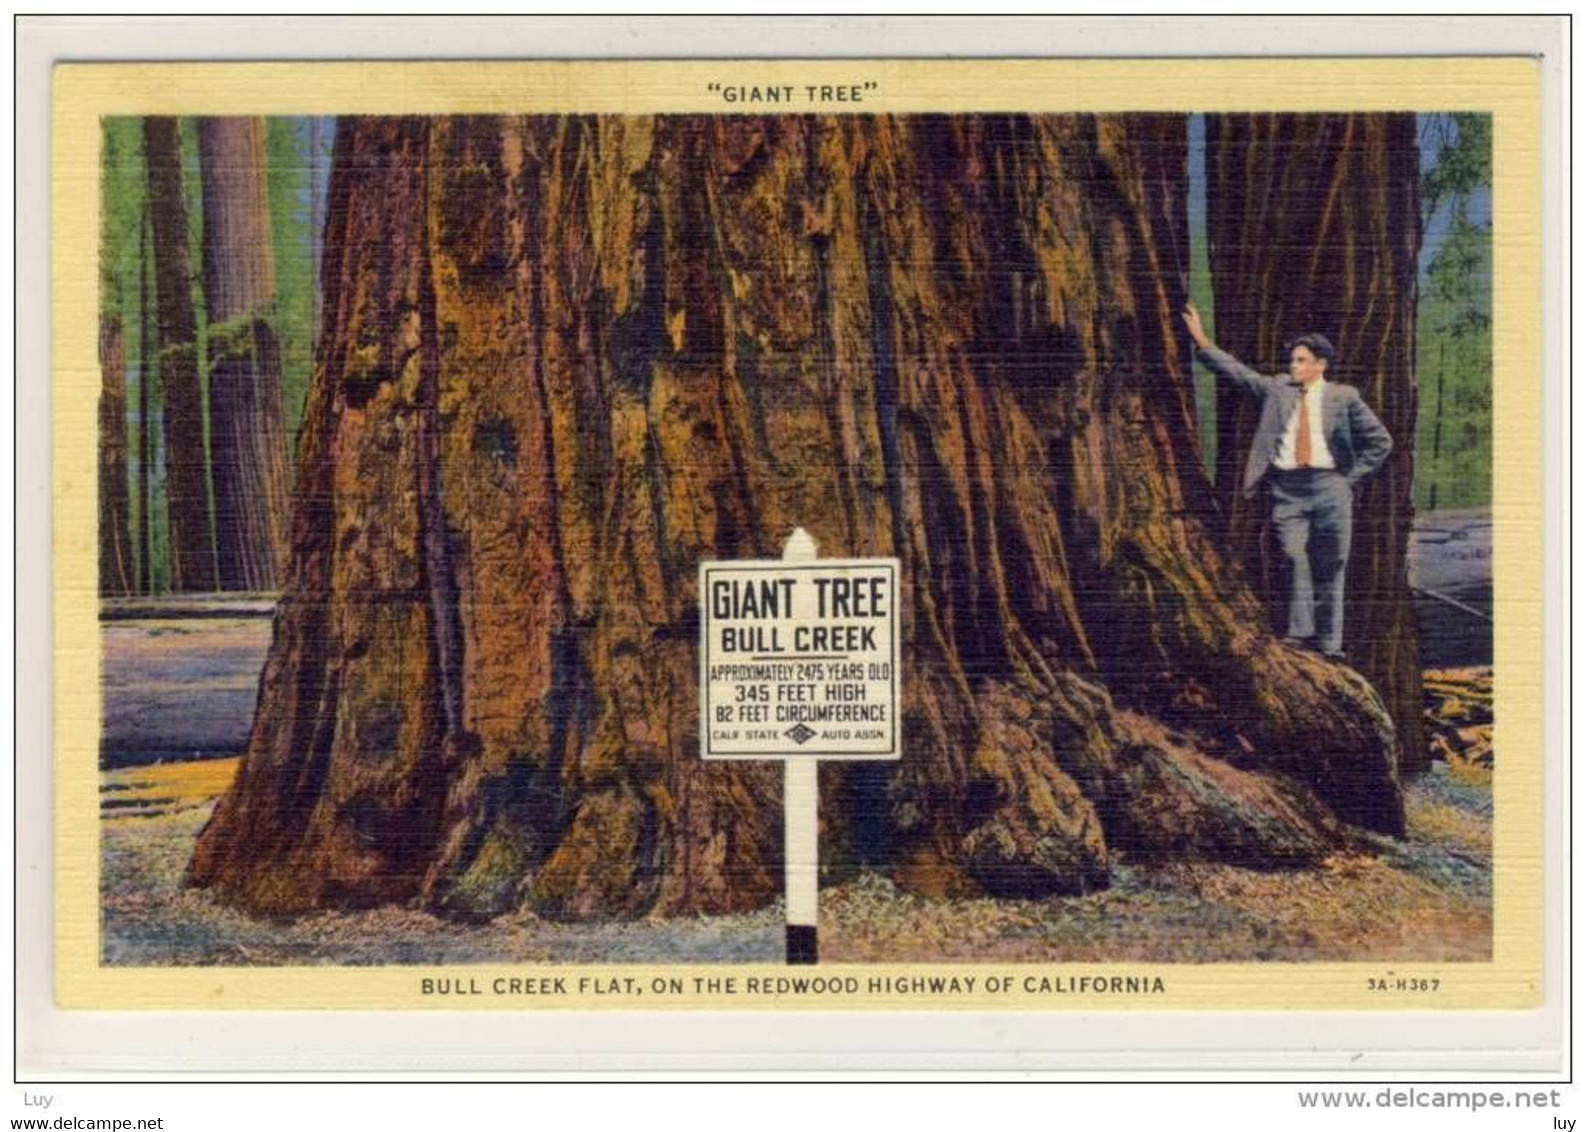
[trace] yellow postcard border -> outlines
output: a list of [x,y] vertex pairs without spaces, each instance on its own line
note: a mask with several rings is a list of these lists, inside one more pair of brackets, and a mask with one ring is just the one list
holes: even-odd
[[[54,71],[51,139],[56,1002],[63,1008],[106,1009],[744,1009],[1425,1010],[1534,1008],[1544,1000],[1544,796],[1543,533],[1542,72],[1535,58],[1501,57],[1265,59],[675,61],[58,64]],[[1473,110],[1494,115],[1494,445],[1495,710],[1494,939],[1490,963],[1021,964],[826,965],[801,971],[774,965],[486,965],[461,968],[110,968],[99,965],[99,848],[97,816],[100,640],[97,612],[96,485],[99,118],[106,115],[199,114],[810,112],[1020,112]],[[708,85],[803,85],[875,83],[858,105],[727,105]],[[870,979],[908,980],[931,975],[977,980],[958,994],[876,992]],[[1416,997],[1371,992],[1368,978],[1399,976],[1439,980],[1437,993]],[[496,981],[560,975],[568,993],[547,996],[495,992]],[[798,976],[841,981],[836,991],[777,994],[775,980]],[[479,993],[423,995],[422,979],[451,978]],[[736,979],[735,992],[700,990],[694,979]],[[604,991],[630,978],[638,993]]]

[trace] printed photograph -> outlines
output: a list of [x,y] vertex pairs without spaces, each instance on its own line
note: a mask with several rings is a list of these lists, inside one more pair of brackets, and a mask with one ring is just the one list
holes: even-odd
[[[794,683],[759,701],[720,683],[721,740],[821,745],[822,720],[862,720],[896,758],[819,761],[819,963],[1270,963],[1487,961],[1493,957],[1492,119],[1483,113],[1397,113],[111,117],[100,119],[98,554],[102,705],[99,758],[100,964],[110,967],[784,963],[789,948],[782,760],[708,757],[701,617],[776,618],[794,591],[764,580],[704,595],[701,564],[776,561],[801,529],[819,559],[896,561],[895,575],[818,592],[856,618],[884,612],[898,633],[817,639],[872,650],[837,709],[799,707]],[[743,675],[794,639],[743,628]]]

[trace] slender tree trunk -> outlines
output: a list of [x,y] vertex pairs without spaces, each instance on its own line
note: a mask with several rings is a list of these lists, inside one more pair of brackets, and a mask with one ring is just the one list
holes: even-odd
[[265,163],[264,122],[258,118],[203,118],[197,123],[203,186],[203,271],[210,324],[208,338],[211,429],[219,583],[222,590],[270,590],[276,588],[290,503],[279,344],[267,317],[276,296]]
[[322,273],[323,243],[325,236],[325,181],[323,163],[324,135],[323,119],[317,115],[309,119],[309,186],[310,208],[310,242],[314,296],[312,330],[313,340],[317,342],[322,328],[323,290]]
[[1438,488],[1441,469],[1441,456],[1444,398],[1444,385],[1446,373],[1446,342],[1440,341],[1438,351],[1438,364],[1434,414],[1432,448],[1427,474],[1430,484],[1428,510],[1435,511],[1437,507]]
[[[1387,463],[1356,497],[1344,641],[1353,665],[1377,688],[1396,723],[1403,770],[1422,770],[1429,761],[1424,729],[1417,622],[1407,580],[1407,546],[1413,514],[1417,260],[1420,240],[1419,157],[1414,114],[1306,115],[1208,116],[1208,223],[1220,345],[1260,370],[1281,373],[1286,367],[1285,342],[1300,333],[1319,330],[1334,342],[1339,356],[1327,376],[1354,384],[1393,436],[1395,448]],[[1230,544],[1273,610],[1281,607],[1277,548],[1265,536],[1267,499],[1243,497],[1240,478],[1256,422],[1256,406],[1226,386],[1219,393],[1218,489],[1230,512]]]
[[102,381],[99,415],[99,586],[102,596],[125,596],[133,593],[135,568],[130,539],[125,339],[120,316],[101,315],[99,353]]
[[1357,840],[1344,823],[1402,830],[1391,726],[1376,696],[1356,674],[1276,644],[1203,526],[1214,502],[1197,462],[1191,373],[1175,326],[1187,270],[1185,122],[1175,117],[347,118],[337,134],[326,257],[326,322],[305,420],[290,563],[247,760],[198,842],[189,877],[256,911],[408,901],[466,918],[526,905],[554,917],[724,911],[761,905],[781,891],[780,768],[698,760],[696,564],[702,559],[774,556],[795,525],[809,528],[826,556],[897,555],[902,563],[904,759],[897,765],[823,768],[823,843],[833,870],[867,863],[921,893],[1032,895],[1105,886],[1114,858],[1204,857],[1264,867],[1305,865]]
[[209,511],[208,470],[205,452],[203,402],[197,353],[197,326],[192,293],[193,278],[182,180],[181,143],[177,118],[145,118],[145,150],[148,164],[160,351],[160,370],[164,400],[164,423],[171,585],[175,591],[207,591],[216,588]]
[[150,314],[152,309],[150,280],[152,269],[149,232],[150,220],[145,210],[140,236],[139,279],[139,471],[138,504],[140,512],[141,560],[141,593],[154,593],[153,483],[152,466],[152,389],[156,352]]

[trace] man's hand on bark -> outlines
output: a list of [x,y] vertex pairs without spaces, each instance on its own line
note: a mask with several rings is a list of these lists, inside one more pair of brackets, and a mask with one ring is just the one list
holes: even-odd
[[1185,324],[1192,338],[1198,347],[1202,349],[1214,349],[1213,343],[1206,333],[1202,323],[1200,314],[1193,303],[1187,303],[1182,315]]

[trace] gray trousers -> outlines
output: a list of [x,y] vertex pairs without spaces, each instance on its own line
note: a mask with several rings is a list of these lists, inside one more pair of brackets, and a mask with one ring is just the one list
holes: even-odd
[[1333,470],[1311,469],[1284,472],[1275,469],[1267,474],[1275,531],[1286,562],[1289,583],[1288,636],[1303,639],[1315,638],[1316,647],[1326,653],[1342,652],[1346,567],[1350,553],[1353,493],[1346,477]]

